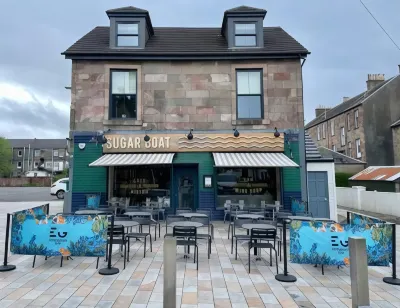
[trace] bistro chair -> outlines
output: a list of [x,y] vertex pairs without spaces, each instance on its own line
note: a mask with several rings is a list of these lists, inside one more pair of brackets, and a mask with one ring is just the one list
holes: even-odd
[[166,220],[166,233],[163,238],[173,236],[173,234],[169,233],[168,232],[168,225],[172,223],[177,222],[185,221],[186,219],[185,217],[176,215],[167,215]]
[[212,210],[196,210],[196,213],[203,214],[207,215],[209,218],[209,222],[211,229],[211,235],[213,240],[214,238],[214,225],[212,223]]
[[147,237],[149,237],[150,241],[150,250],[152,253],[152,237],[150,232],[131,232],[127,234],[126,237],[128,241],[128,251],[127,258],[129,263],[130,244],[130,239],[132,238],[137,240],[139,239],[143,239],[144,241],[144,246],[143,244],[144,252],[144,259],[146,256],[146,249]]
[[[113,240],[112,244],[115,245],[120,245],[121,251],[122,253],[122,246],[124,247],[124,251],[123,255],[124,261],[124,270],[126,266],[126,256],[127,246],[126,246],[128,242],[126,238],[125,233],[124,226],[120,225],[114,225],[113,232]],[[108,238],[107,239],[106,252],[108,251],[108,245],[110,245],[110,239],[111,225],[110,227],[109,225],[107,234]],[[107,261],[108,256],[106,253],[106,261]]]
[[[279,226],[278,222],[271,219],[260,219],[255,222],[257,224],[266,224],[274,226],[276,229],[277,230],[276,241],[278,245],[278,254],[280,257],[280,261],[282,258],[282,242],[283,238],[282,231],[283,233],[282,226]],[[279,235],[278,233],[279,231]]]
[[250,234],[250,238],[248,250],[248,256],[249,274],[250,272],[250,267],[251,263],[250,259],[251,249],[254,248],[259,249],[261,255],[261,249],[270,249],[270,266],[272,266],[272,250],[274,250],[275,254],[276,270],[278,275],[278,266],[277,251],[275,248],[276,239],[277,231],[276,229],[251,229]]
[[205,239],[207,240],[208,248],[208,259],[210,259],[211,249],[212,237],[210,233],[211,229],[211,226],[209,217],[192,217],[191,221],[196,222],[203,224],[203,226],[198,229],[200,229],[206,227],[207,227],[207,233],[197,233],[197,238],[200,239]]
[[183,227],[175,226],[173,229],[173,237],[177,237],[177,246],[182,246],[187,247],[194,246],[195,250],[194,253],[194,262],[195,264],[197,259],[197,271],[198,269],[198,258],[197,231],[196,227]]
[[262,215],[264,218],[265,216],[265,209],[257,208],[251,208],[248,210],[249,214]]
[[231,205],[230,208],[230,223],[228,227],[228,239],[229,239],[231,231],[231,228],[233,224],[232,219],[233,218],[235,220],[238,214],[243,214],[247,213],[245,211],[241,211],[239,205]]
[[237,246],[238,240],[245,241],[249,241],[250,239],[250,237],[247,230],[247,234],[241,234],[237,233],[238,230],[236,229],[242,229],[242,226],[245,224],[252,224],[254,220],[250,219],[236,219],[233,223],[232,229],[231,246],[231,254],[233,254],[233,241],[235,240],[236,247],[235,250],[235,260],[237,260]]
[[150,234],[151,227],[154,226],[154,235],[155,241],[157,238],[157,227],[158,225],[159,236],[159,238],[161,233],[160,229],[161,229],[160,223],[154,220],[150,217],[146,215],[134,215],[136,216],[131,216],[133,221],[135,221],[139,223],[139,232],[143,232],[143,226],[148,226],[149,232]]
[[191,208],[181,208],[176,210],[176,215],[187,213],[191,213],[193,212]]

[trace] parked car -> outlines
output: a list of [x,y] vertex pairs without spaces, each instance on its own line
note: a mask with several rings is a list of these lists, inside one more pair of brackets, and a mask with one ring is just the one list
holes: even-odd
[[64,199],[64,194],[67,189],[67,183],[69,182],[69,178],[63,178],[53,183],[52,187],[51,185],[51,190],[50,194],[53,195],[57,196],[58,199]]

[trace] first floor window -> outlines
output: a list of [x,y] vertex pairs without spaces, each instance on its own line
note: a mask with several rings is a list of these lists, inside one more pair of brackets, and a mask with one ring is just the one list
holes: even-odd
[[357,158],[361,158],[362,157],[361,148],[361,143],[360,139],[356,139],[356,146]]
[[263,106],[262,83],[263,80],[262,75],[262,70],[255,70],[249,71],[237,70],[237,119],[263,119],[263,111],[262,104]]
[[124,119],[126,118],[131,119],[136,119],[137,115],[137,70],[131,70],[129,71],[112,71],[111,74],[111,103],[110,101],[111,118]]
[[317,140],[319,141],[321,139],[320,132],[320,126],[317,126]]
[[22,168],[22,162],[17,162],[17,168],[20,169]]
[[322,134],[324,140],[326,137],[326,123],[323,123],[322,130]]
[[348,156],[352,157],[352,143],[350,142],[348,142]]
[[20,149],[18,152],[18,157],[22,157],[22,151]]
[[53,156],[59,157],[57,156],[59,156],[59,151],[57,150],[53,150]]
[[347,122],[348,130],[352,129],[351,128],[351,127],[350,112],[349,114],[348,112],[347,117]]
[[333,118],[330,123],[331,127],[331,136],[334,136],[335,134],[335,132],[334,125],[335,127],[334,120]]
[[59,163],[58,162],[54,162],[53,166],[54,164],[54,169],[55,171],[59,171]]
[[45,168],[48,169],[52,169],[52,162],[46,162],[45,164]]
[[39,150],[35,150],[34,153],[35,158],[36,157],[40,156],[41,151]]
[[359,113],[358,109],[354,111],[354,117],[355,125],[355,129],[359,127],[358,119],[359,117]]
[[345,137],[345,131],[344,127],[341,127],[341,146],[345,146],[345,140],[346,142]]

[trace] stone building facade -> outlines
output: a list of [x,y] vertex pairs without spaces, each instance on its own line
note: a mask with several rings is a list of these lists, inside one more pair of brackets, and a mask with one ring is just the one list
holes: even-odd
[[[71,131],[86,131],[114,129],[125,129],[138,130],[147,129],[160,130],[183,129],[207,130],[211,129],[216,130],[237,128],[256,129],[293,128],[298,129],[303,127],[303,110],[301,64],[299,60],[281,60],[236,62],[232,61],[160,62],[144,62],[114,63],[86,61],[73,61],[72,74]],[[136,120],[113,120],[109,118],[109,90],[110,70],[120,68],[138,70],[138,116]],[[255,68],[263,70],[264,112],[263,120],[238,120],[236,116],[236,70],[241,68],[251,69]]]
[[367,82],[367,90],[352,98],[344,97],[343,102],[332,108],[325,108],[323,107],[316,109],[316,118],[307,124],[305,128],[314,141],[319,145],[363,161],[370,166],[389,166],[400,163],[397,158],[396,139],[397,134],[395,128],[392,133],[392,124],[398,121],[400,117],[400,101],[399,97],[400,85],[400,76],[398,75],[386,80],[382,74],[369,74]]
[[222,218],[223,211],[218,210],[226,201],[267,202],[277,201],[290,208],[292,198],[307,200],[305,165],[302,64],[310,52],[279,27],[263,27],[266,10],[242,6],[225,11],[221,28],[153,28],[149,12],[135,7],[128,7],[107,11],[111,27],[97,27],[81,38],[63,53],[72,63],[70,135],[74,155],[71,185],[73,210],[83,206],[88,194],[101,194],[102,203],[112,197],[128,198],[131,205],[162,199],[173,210],[187,204],[193,209],[201,208],[212,211],[215,218]]

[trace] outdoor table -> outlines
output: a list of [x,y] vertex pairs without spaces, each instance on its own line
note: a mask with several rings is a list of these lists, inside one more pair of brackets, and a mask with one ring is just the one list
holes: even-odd
[[151,217],[152,215],[152,213],[143,211],[144,212],[140,211],[138,212],[125,212],[124,215],[129,216],[146,216]]
[[107,214],[108,212],[109,211],[93,210],[79,210],[75,212],[75,214],[80,215],[92,215]]
[[139,225],[139,223],[135,221],[131,220],[133,221],[128,220],[124,220],[118,221],[120,220],[115,220],[114,223],[116,225],[121,225],[125,227],[126,228],[137,226]]
[[[244,224],[243,223],[242,228],[249,230],[254,229],[276,229],[276,227],[272,225],[268,224],[261,224],[253,223],[251,224]],[[254,255],[257,255],[257,250],[255,247],[254,251]],[[261,258],[257,258],[256,260],[261,260]]]
[[167,226],[172,228],[176,226],[181,227],[194,227],[198,228],[203,226],[203,224],[198,222],[186,221],[181,221],[177,222],[173,222]]
[[273,212],[273,220],[275,220],[275,212],[279,212],[280,205],[272,204],[266,204],[266,206],[265,204],[266,208],[272,208]]
[[263,219],[264,217],[263,215],[253,214],[239,214],[238,213],[237,218],[242,219],[251,219],[255,220],[259,219]]
[[177,215],[180,216],[191,219],[193,217],[209,217],[205,214],[199,213],[184,213]]

